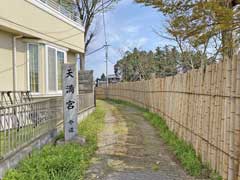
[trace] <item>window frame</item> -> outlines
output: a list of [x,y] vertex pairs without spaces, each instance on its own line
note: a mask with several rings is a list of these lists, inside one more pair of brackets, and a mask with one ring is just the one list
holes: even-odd
[[38,65],[38,87],[39,85],[38,90],[38,92],[31,92],[32,95],[39,95],[41,90],[40,75],[41,70],[40,69],[40,52],[39,54],[40,48],[38,47],[40,47],[38,43],[27,43],[27,90],[30,91],[31,91],[30,78],[30,59],[28,58],[30,58],[29,54],[30,56],[29,51],[29,46],[32,45],[36,45],[38,49],[38,63],[37,61]]
[[[58,67],[57,60],[58,60],[57,56],[57,52],[62,52],[64,55],[64,63],[67,63],[67,51],[58,47],[50,45],[46,45],[45,48],[45,74],[46,90],[46,94],[62,94],[62,90],[59,90],[58,87]],[[51,48],[55,50],[55,68],[56,72],[55,76],[56,78],[56,82],[55,87],[56,85],[56,91],[50,91],[49,88],[48,83],[49,83],[48,79],[49,81],[48,70],[48,48]]]

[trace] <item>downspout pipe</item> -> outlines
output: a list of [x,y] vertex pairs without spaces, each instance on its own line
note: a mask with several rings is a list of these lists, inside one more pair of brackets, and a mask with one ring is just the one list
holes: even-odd
[[[12,49],[13,56],[12,60],[13,74],[13,92],[16,92],[17,83],[16,78],[17,78],[16,75],[17,77],[16,69],[17,71],[16,66],[16,58],[17,60],[16,53],[17,53],[16,50],[16,43],[17,39],[19,39],[23,37],[24,36],[20,35],[18,36],[13,36],[13,51]],[[13,98],[14,104],[15,102],[15,96],[14,94]]]

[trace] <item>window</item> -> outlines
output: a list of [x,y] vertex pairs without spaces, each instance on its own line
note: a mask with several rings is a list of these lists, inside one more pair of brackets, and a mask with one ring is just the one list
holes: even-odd
[[57,60],[58,74],[58,90],[62,90],[62,67],[64,63],[64,52],[58,51],[57,52]]
[[56,54],[55,49],[49,47],[48,50],[48,90],[51,91],[57,91],[56,86],[57,81],[56,78]]
[[62,65],[64,64],[66,57],[65,59],[65,52],[53,47],[47,46],[47,78],[48,92],[60,92],[62,89]]
[[28,84],[29,82],[29,87],[28,89],[32,92],[39,92],[39,56],[38,45],[36,44],[28,44],[28,65],[29,75],[29,79]]

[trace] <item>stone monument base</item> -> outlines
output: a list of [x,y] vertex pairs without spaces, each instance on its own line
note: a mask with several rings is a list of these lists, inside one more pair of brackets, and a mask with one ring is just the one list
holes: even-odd
[[69,143],[74,143],[82,145],[86,144],[86,138],[81,136],[77,136],[79,135],[76,136],[71,139],[72,140],[66,141],[63,139],[58,140],[56,143],[56,145],[61,145]]

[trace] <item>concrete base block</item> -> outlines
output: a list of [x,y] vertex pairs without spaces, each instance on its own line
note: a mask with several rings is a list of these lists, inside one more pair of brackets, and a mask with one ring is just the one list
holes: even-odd
[[[43,147],[45,145],[53,141],[57,135],[63,128],[61,125],[60,127],[56,127],[56,129],[49,132],[37,138],[33,141],[27,145],[9,155],[3,160],[0,161],[0,180],[2,179],[7,170],[11,168],[15,168],[22,159],[31,154],[31,152],[35,149],[39,149]],[[95,107],[93,107],[84,110],[78,114],[78,124],[95,110]],[[81,145],[85,143],[85,138],[77,136],[76,137],[74,140],[74,142],[80,143]]]
[[33,150],[42,148],[45,144],[52,142],[53,139],[55,138],[57,134],[57,130],[52,130],[52,131],[43,135],[39,137],[31,143],[24,147],[20,149],[16,152],[12,154],[11,154],[5,159],[1,161],[0,162],[0,179],[3,178],[3,177],[7,170],[11,168],[15,168],[22,159],[28,155],[30,155]]

